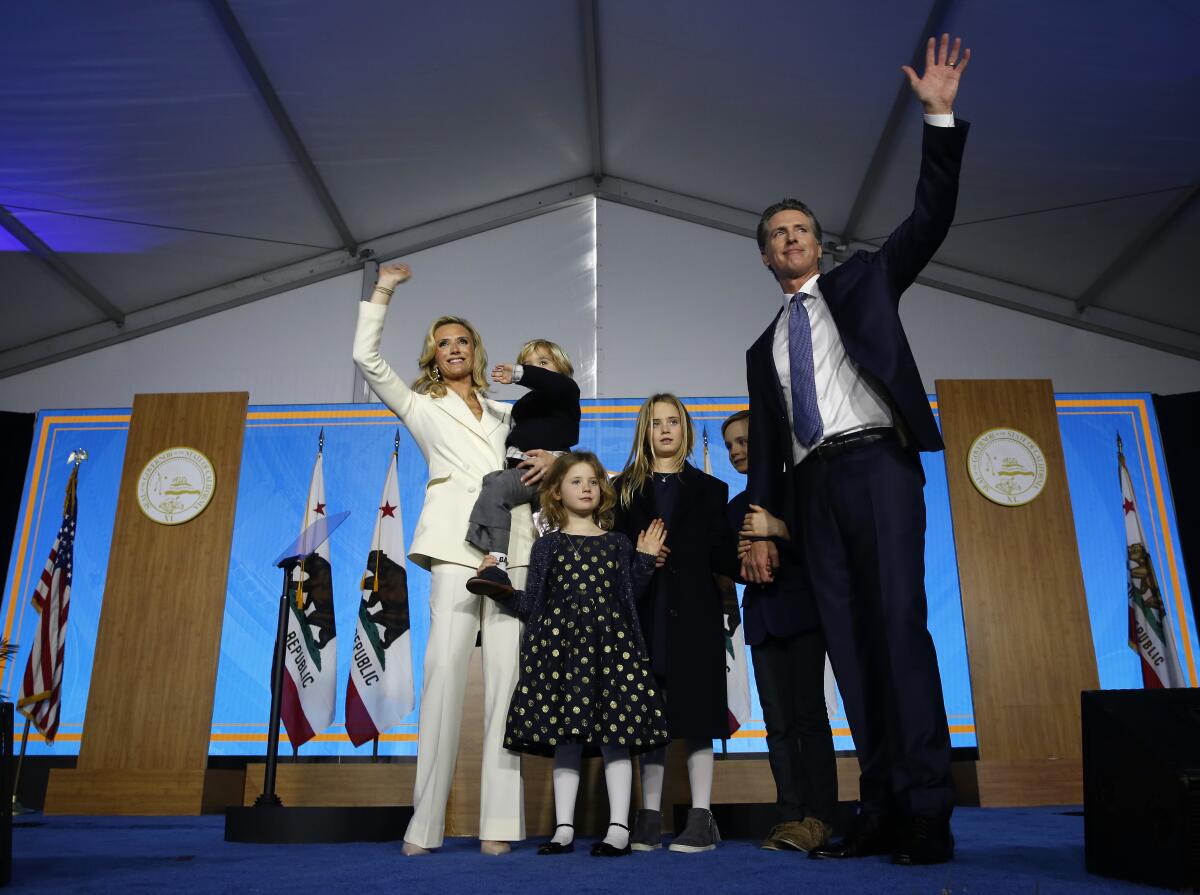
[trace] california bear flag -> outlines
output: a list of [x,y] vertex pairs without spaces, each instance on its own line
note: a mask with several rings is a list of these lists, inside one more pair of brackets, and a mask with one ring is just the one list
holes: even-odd
[[[285,674],[283,680],[282,719],[293,747],[298,747],[326,728],[332,722],[336,696],[336,636],[331,568],[329,560],[329,545],[327,541],[293,570],[293,598],[290,602],[285,654]],[[323,476],[323,431],[321,432],[300,532],[326,513],[325,492]]]
[[414,694],[407,580],[404,552],[404,537],[397,482],[397,459],[399,436],[397,432],[395,449],[390,460],[382,497],[377,512],[372,544],[361,584],[362,593],[346,694],[346,727],[350,740],[358,747],[401,721],[414,708]]
[[1189,686],[1182,670],[1171,624],[1157,581],[1152,560],[1137,511],[1133,486],[1124,458],[1122,440],[1117,435],[1118,469],[1122,495],[1122,506],[1126,535],[1127,553],[1129,646],[1139,655],[1144,689],[1151,689]]

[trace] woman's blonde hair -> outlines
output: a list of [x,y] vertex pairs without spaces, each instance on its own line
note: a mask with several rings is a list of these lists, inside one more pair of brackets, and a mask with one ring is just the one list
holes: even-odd
[[466,329],[470,335],[473,345],[472,388],[481,393],[486,393],[487,389],[486,373],[488,360],[481,336],[467,319],[451,315],[444,315],[436,319],[430,326],[427,332],[418,362],[421,372],[412,385],[414,391],[436,398],[443,398],[448,390],[436,367],[436,356],[437,346],[436,331],[443,326],[457,324]]
[[573,376],[573,366],[566,352],[556,343],[542,339],[534,339],[524,343],[517,356],[517,363],[524,364],[531,355],[539,351],[549,355],[562,373],[568,376]]
[[693,450],[695,441],[694,428],[690,415],[680,399],[671,393],[661,393],[649,396],[639,410],[633,443],[623,472],[620,498],[621,506],[627,509],[631,505],[634,494],[640,491],[650,477],[654,462],[653,447],[651,443],[653,408],[656,403],[669,403],[677,409],[684,431],[684,437],[676,454],[677,465],[680,469]]
[[545,477],[540,488],[539,497],[543,517],[554,529],[560,529],[566,524],[567,514],[562,502],[561,486],[570,468],[579,463],[587,463],[596,474],[601,494],[600,501],[592,515],[593,520],[601,529],[610,530],[613,524],[616,495],[603,464],[594,453],[583,451],[571,451],[560,456]]

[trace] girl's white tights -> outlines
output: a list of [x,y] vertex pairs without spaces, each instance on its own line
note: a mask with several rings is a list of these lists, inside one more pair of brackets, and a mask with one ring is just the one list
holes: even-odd
[[[623,827],[628,825],[632,776],[632,765],[628,749],[619,747],[602,747],[606,784],[610,813],[610,824],[603,840],[617,848],[624,848],[628,844],[629,832]],[[574,833],[573,823],[579,783],[582,743],[567,743],[556,746],[555,761],[552,777],[555,802],[556,830],[552,841],[565,845],[573,841]],[[711,747],[709,751],[711,776]]]
[[[711,800],[714,758],[711,740],[689,740],[687,742],[687,765],[691,796],[691,808],[711,809]],[[665,747],[645,753],[640,760],[643,808],[660,812],[665,766]]]

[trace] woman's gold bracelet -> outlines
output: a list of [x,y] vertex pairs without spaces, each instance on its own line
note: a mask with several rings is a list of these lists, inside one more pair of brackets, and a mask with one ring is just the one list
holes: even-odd
[[393,295],[394,291],[394,287],[390,288],[384,286],[376,285],[373,290],[377,291],[382,292],[389,296]]

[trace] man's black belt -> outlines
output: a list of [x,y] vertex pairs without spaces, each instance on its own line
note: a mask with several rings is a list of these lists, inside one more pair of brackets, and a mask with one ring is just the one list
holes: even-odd
[[896,430],[892,427],[878,427],[853,431],[832,436],[819,444],[811,450],[809,455],[826,460],[852,452],[887,439],[896,438]]

